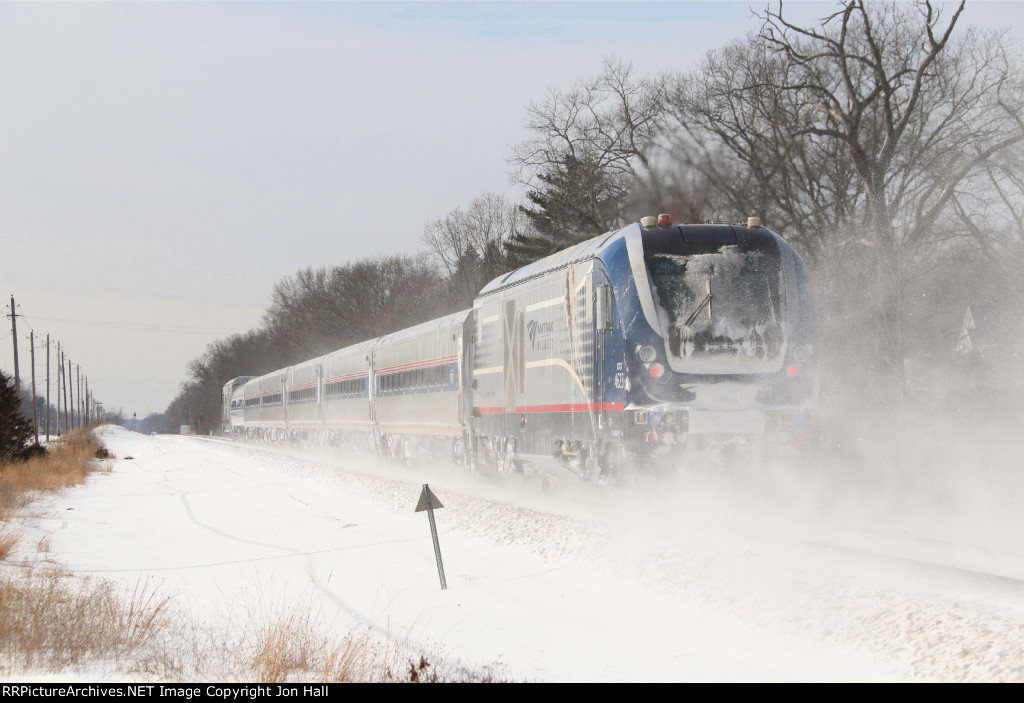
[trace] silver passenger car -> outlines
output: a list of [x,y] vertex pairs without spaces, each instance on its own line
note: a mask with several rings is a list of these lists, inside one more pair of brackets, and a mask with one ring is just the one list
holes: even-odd
[[471,311],[467,310],[380,338],[372,346],[372,360],[375,428],[381,454],[407,459],[417,456],[428,458],[439,455],[462,456],[466,445],[466,410],[468,402],[463,374],[465,353],[471,332],[467,334]]

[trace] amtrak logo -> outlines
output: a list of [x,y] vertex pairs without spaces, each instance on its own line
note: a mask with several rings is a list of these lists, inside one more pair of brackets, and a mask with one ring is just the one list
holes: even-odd
[[549,350],[552,346],[553,326],[553,322],[548,322],[540,323],[534,319],[527,322],[527,332],[532,350]]

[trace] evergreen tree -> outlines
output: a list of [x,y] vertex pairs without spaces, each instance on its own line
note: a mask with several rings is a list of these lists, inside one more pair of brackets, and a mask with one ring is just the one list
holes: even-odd
[[455,271],[451,278],[453,297],[458,307],[463,308],[471,307],[475,295],[486,282],[483,267],[483,263],[476,249],[471,245],[467,245],[464,252],[457,261]]
[[505,246],[509,268],[517,268],[607,231],[620,224],[619,217],[626,190],[617,186],[614,179],[607,178],[600,168],[567,153],[561,161],[536,174],[540,186],[529,191],[526,196],[531,205],[522,208],[536,232],[515,235]]
[[0,370],[0,464],[18,460],[24,457],[26,453],[26,446],[33,434],[32,423],[21,413],[19,400],[12,379]]

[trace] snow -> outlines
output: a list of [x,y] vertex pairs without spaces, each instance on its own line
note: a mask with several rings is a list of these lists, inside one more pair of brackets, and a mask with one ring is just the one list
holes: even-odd
[[665,353],[673,370],[686,373],[736,373],[739,368],[744,373],[778,370],[781,335],[773,291],[773,287],[764,273],[763,251],[741,252],[738,246],[724,246],[714,253],[680,255],[660,254],[649,257],[654,268],[650,282],[661,330],[665,333]]
[[[1024,680],[1024,588],[1005,580],[982,582],[943,571],[795,539],[794,530],[811,515],[788,496],[785,510],[773,511],[734,484],[692,481],[615,488],[568,483],[543,492],[528,486],[467,476],[452,467],[404,467],[340,455],[288,453],[279,449],[192,437],[140,435],[120,427],[103,428],[103,440],[116,456],[110,471],[93,474],[85,486],[40,499],[23,523],[23,546],[8,561],[61,566],[77,574],[116,580],[129,592],[141,583],[170,599],[199,632],[220,633],[263,626],[284,611],[309,608],[324,627],[337,634],[368,626],[378,636],[472,668],[492,667],[502,678],[517,681],[1014,681]],[[413,512],[425,482],[444,504],[435,514],[448,589],[441,591],[426,513]],[[75,674],[89,679],[128,680],[126,672],[101,669]],[[222,681],[229,674],[208,661],[203,677]],[[49,551],[29,548],[45,538]]]

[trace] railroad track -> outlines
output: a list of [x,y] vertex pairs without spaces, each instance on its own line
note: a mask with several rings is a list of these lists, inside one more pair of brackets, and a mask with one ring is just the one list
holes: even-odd
[[1016,589],[1024,596],[1024,555],[976,544],[967,544],[938,539],[852,528],[823,528],[820,538],[799,538],[800,542],[813,548],[870,559],[876,562],[910,567],[936,577],[947,575]]
[[[1019,554],[979,544],[970,544],[881,530],[813,523],[802,523],[793,527],[780,525],[759,534],[758,538],[768,536],[828,553],[842,554],[883,564],[908,567],[919,572],[923,570],[936,579],[952,576],[973,581],[1017,589],[1024,595],[1024,552]],[[245,443],[227,438],[196,435],[192,439],[214,444],[225,444],[253,450],[279,451],[295,458],[295,449],[262,443]],[[592,510],[586,511],[586,516],[578,514],[582,505],[566,503],[564,516],[586,519],[595,517]],[[307,459],[314,462],[324,458],[311,451]],[[592,508],[590,501],[584,501]]]

